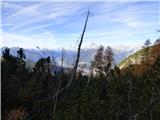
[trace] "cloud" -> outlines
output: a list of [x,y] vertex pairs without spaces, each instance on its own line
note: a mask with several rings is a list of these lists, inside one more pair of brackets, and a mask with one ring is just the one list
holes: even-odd
[[[113,22],[118,25],[120,25],[120,23],[129,27],[141,27],[148,26],[148,22],[153,23],[153,19],[157,19],[156,22],[158,21],[158,2],[145,2],[141,1],[141,2],[107,2],[100,6],[101,7],[95,16],[93,16],[93,22],[99,21],[100,22],[104,24],[110,23],[114,23]],[[151,15],[155,15],[153,16],[151,18]],[[154,6],[154,10],[153,8]]]
[[[3,31],[2,36],[2,42],[3,46],[14,47],[32,48],[36,48],[38,46],[41,48],[47,48],[51,49],[55,47],[56,49],[56,40],[55,40],[53,35],[48,32],[47,34],[47,32],[44,34],[48,35],[48,38],[41,37],[35,36],[36,37],[24,36],[11,33],[4,33]],[[45,39],[48,42],[44,42]]]
[[[11,22],[15,23],[15,27],[14,25],[11,29],[11,31],[15,31],[19,29],[26,28],[24,27],[32,26],[34,24],[40,23],[44,22],[44,23],[48,20],[52,21],[54,24],[59,23],[61,23],[57,20],[56,19],[61,17],[61,19],[65,16],[67,16],[71,14],[76,12],[77,11],[79,7],[77,3],[71,3],[73,2],[67,3],[54,3],[46,2],[43,2],[39,3],[24,7],[22,7],[19,9],[14,13],[8,16],[7,18],[3,19],[3,21],[7,22]],[[12,4],[11,2],[10,4]]]
[[87,11],[89,7],[91,11],[85,36],[83,46],[89,45],[91,43],[110,45],[115,45],[123,43],[127,45],[131,44],[142,43],[147,37],[155,38],[154,30],[156,31],[158,24],[159,19],[158,18],[159,13],[158,8],[157,2],[117,2],[113,1],[107,2],[102,1],[100,2],[44,2],[3,2],[2,12],[2,19],[3,41],[4,44],[10,46],[18,46],[27,47],[31,48],[36,46],[35,44],[45,48],[56,48],[65,47],[68,49],[76,49],[78,44],[78,39],[81,34],[83,27]]
[[26,34],[31,33],[35,31],[38,31],[39,29],[43,29],[44,32],[44,29],[48,27],[53,25],[53,23],[48,23],[50,24],[45,24],[37,26],[34,26],[29,29],[26,29],[21,32],[25,34],[26,32]]
[[16,9],[15,13],[12,14],[8,16],[4,19],[6,21],[14,19],[20,16],[21,15],[29,15],[27,14],[32,15],[36,15],[39,13],[35,10],[37,9],[42,5],[44,4],[40,3],[35,5],[30,6],[26,6],[28,7],[18,5],[14,3],[6,2],[8,3],[4,2],[3,5],[4,3],[3,7],[14,9]]
[[32,47],[30,48],[35,48],[36,39],[35,41],[34,39],[24,36],[22,36],[10,33],[4,33],[3,31],[2,38],[3,38],[2,41],[3,46],[13,47],[18,46],[20,46],[26,48]]

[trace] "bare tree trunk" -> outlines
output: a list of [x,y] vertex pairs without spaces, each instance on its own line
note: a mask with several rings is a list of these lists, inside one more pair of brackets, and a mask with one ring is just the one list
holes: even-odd
[[64,61],[64,47],[62,50],[61,63],[61,73],[62,73]]
[[76,61],[74,67],[73,73],[70,80],[67,85],[60,89],[59,87],[58,89],[54,95],[53,94],[52,99],[55,99],[60,93],[66,89],[68,89],[70,86],[76,74],[76,72],[78,64],[80,57],[80,53],[81,47],[83,40],[84,34],[86,29],[87,23],[89,17],[89,13],[90,13],[88,10],[87,18],[85,22],[85,24],[82,34],[80,42],[78,48]]
[[72,82],[75,78],[78,64],[79,63],[80,55],[81,47],[83,40],[84,35],[86,28],[89,16],[89,12],[90,13],[88,10],[87,16],[84,27],[80,41],[79,46],[78,44],[78,49],[75,63],[73,70],[73,74],[71,75],[71,79],[69,81],[67,85],[67,88],[69,88]]
[[[62,53],[61,56],[62,54],[61,59],[61,69],[59,74],[58,72],[56,86],[55,87],[56,93],[60,90],[61,84],[61,78],[60,78],[62,74],[63,69],[64,57],[64,49],[62,49]],[[56,109],[58,98],[58,93],[55,97],[54,105],[53,110],[53,117],[54,117],[56,113]],[[57,66],[56,65],[56,67],[57,67]],[[58,68],[57,69],[58,71]],[[53,100],[54,100],[54,99],[53,98]]]

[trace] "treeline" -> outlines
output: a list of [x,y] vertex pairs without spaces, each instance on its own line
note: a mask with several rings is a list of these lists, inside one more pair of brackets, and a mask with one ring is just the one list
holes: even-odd
[[[23,49],[21,47],[17,52],[17,56],[11,56],[9,47],[3,51],[1,64],[2,70],[1,74],[2,80],[1,79],[2,109],[1,108],[2,116],[2,120],[160,120],[160,54],[157,53],[152,62],[149,62],[149,53],[147,50],[148,45],[144,48],[145,52],[143,57],[143,61],[141,65],[149,66],[149,69],[144,70],[142,75],[137,75],[133,73],[133,66],[130,66],[121,71],[117,66],[114,66],[113,61],[114,61],[112,49],[108,46],[106,49],[102,46],[99,47],[95,56],[95,59],[91,62],[90,75],[86,76],[79,73],[74,79],[70,86],[66,88],[70,79],[70,74],[66,74],[63,69],[53,75],[50,70],[51,62],[51,58],[49,57],[39,59],[33,69],[31,70],[26,67],[25,56]],[[160,46],[160,43],[153,46],[159,50],[157,46]],[[136,67],[134,70],[138,70]],[[155,56],[155,50],[154,53]]]

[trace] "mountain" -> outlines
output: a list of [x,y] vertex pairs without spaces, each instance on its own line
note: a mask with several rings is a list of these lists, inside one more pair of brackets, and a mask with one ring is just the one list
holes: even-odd
[[[49,56],[54,57],[57,65],[60,65],[61,61],[61,57],[62,51],[60,50],[53,50],[45,49],[42,51],[38,49],[24,49],[24,50],[26,57],[27,65],[29,66],[33,66],[41,57],[45,57]],[[97,48],[93,47],[95,48],[90,48],[82,49],[81,51],[81,55],[79,64],[83,66],[87,66],[85,67],[88,68],[90,67],[90,61],[94,59],[94,56],[96,53]],[[133,53],[134,53],[136,49],[119,49],[113,48],[115,63],[116,64],[117,64],[125,58],[126,58]],[[65,50],[64,55],[64,66],[69,67],[73,65],[76,55],[76,51],[74,50]],[[19,47],[13,47],[9,49],[12,55],[16,56],[18,48]],[[1,54],[2,52],[6,47],[2,47],[1,50]]]
[[[126,68],[130,65],[139,65],[141,62],[143,54],[145,49],[141,49],[139,50],[133,54],[128,56],[127,58],[121,61],[118,65],[118,66],[120,69],[125,68]],[[156,55],[157,57],[160,53],[160,44],[155,45],[151,46],[149,48],[149,59],[150,63],[153,63],[154,59],[155,61]]]

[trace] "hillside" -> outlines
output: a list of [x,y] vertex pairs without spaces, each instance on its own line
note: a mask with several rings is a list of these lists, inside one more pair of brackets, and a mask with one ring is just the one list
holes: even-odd
[[[121,61],[118,65],[118,66],[120,69],[128,67],[130,65],[139,65],[141,61],[142,57],[143,54],[145,49],[140,49],[140,50],[129,56],[125,59]],[[149,47],[149,51],[150,57],[149,55],[150,62],[154,60],[158,53],[159,55],[160,51],[160,44],[156,45],[154,45]]]
[[123,60],[118,64],[119,68],[125,68],[132,64],[139,64],[141,60],[142,52],[143,54],[144,49],[142,49],[133,54],[129,56],[125,59]]

